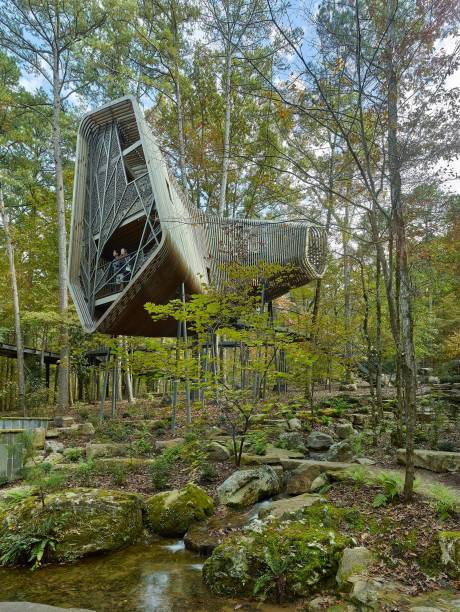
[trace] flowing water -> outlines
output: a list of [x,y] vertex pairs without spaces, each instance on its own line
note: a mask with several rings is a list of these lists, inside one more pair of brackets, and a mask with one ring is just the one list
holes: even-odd
[[[33,572],[26,569],[0,569],[0,601],[27,601],[65,607],[81,607],[99,612],[112,611],[135,612],[179,612],[193,611],[230,612],[238,602],[213,597],[202,581],[201,572],[203,558],[185,549],[182,540],[176,541],[161,540],[161,543],[135,545],[111,554],[89,558],[75,564],[59,566],[46,566]],[[245,612],[253,610],[282,610],[277,606],[259,606],[249,603],[244,606]]]

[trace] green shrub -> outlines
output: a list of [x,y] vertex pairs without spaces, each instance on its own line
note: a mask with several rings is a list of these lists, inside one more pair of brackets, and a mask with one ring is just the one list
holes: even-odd
[[267,436],[266,432],[261,431],[259,432],[254,432],[250,433],[247,437],[248,450],[253,453],[257,455],[265,455],[267,448]]
[[24,473],[25,481],[32,486],[39,498],[43,507],[45,506],[45,500],[47,495],[61,488],[66,480],[64,473],[56,470],[51,463],[44,462],[25,469]]
[[175,464],[179,457],[180,450],[178,447],[167,449],[149,465],[149,472],[153,488],[156,490],[160,490],[167,487],[169,478]]
[[116,442],[123,442],[127,440],[132,432],[132,428],[131,424],[128,425],[122,422],[109,419],[98,425],[98,432],[101,436],[103,438]]
[[373,501],[373,506],[377,508],[395,501],[400,497],[403,486],[403,481],[401,476],[383,472],[376,477],[375,482],[383,488],[383,491],[376,495]]
[[456,445],[452,442],[448,440],[442,440],[438,442],[437,447],[438,450],[446,452],[455,452],[456,450]]
[[123,464],[119,463],[114,463],[108,467],[108,471],[111,477],[112,481],[115,486],[123,486],[127,481],[129,471],[127,466]]
[[83,421],[86,421],[88,418],[90,414],[90,412],[88,408],[87,407],[83,407],[78,410],[78,413],[80,417]]
[[149,439],[149,434],[143,433],[140,438],[131,442],[129,450],[129,456],[143,456],[152,454],[153,450],[153,445]]
[[30,525],[27,529],[20,532],[5,532],[0,538],[0,566],[11,566],[23,564],[31,564],[33,570],[40,566],[49,549],[54,549],[58,539],[57,535],[59,527],[59,523],[53,518],[49,518],[38,526],[34,525]]
[[95,462],[92,459],[87,461],[78,463],[78,468],[75,472],[75,478],[81,485],[86,486],[90,485],[97,471]]
[[202,483],[208,483],[213,481],[217,477],[218,473],[216,468],[213,464],[208,462],[202,465],[199,480]]
[[83,455],[81,449],[75,448],[69,448],[66,452],[65,456],[70,462],[74,462],[75,463],[81,460]]
[[460,502],[458,497],[447,487],[441,484],[432,484],[428,489],[429,495],[434,498],[433,504],[438,516],[443,521],[456,516],[456,514],[460,512]]

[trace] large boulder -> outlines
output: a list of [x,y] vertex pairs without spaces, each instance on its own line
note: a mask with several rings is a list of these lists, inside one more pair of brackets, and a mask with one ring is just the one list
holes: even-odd
[[280,447],[290,450],[297,451],[304,453],[306,449],[305,448],[303,437],[301,433],[297,431],[290,431],[288,432],[283,432],[279,437],[279,443]]
[[296,460],[303,459],[305,455],[304,452],[277,447],[271,444],[267,444],[265,455],[256,455],[243,453],[241,457],[241,466],[252,465],[283,465],[284,462],[291,459]]
[[192,483],[188,483],[184,489],[167,491],[152,496],[146,502],[146,522],[150,530],[162,536],[183,536],[191,524],[197,521],[202,521],[212,514],[214,510],[214,502],[203,489]]
[[236,508],[243,508],[252,505],[257,502],[280,493],[281,483],[276,470],[269,465],[263,465],[255,468],[240,470],[236,471],[219,486],[217,490],[221,503],[229,507]]
[[287,493],[291,495],[296,495],[310,491],[313,482],[322,472],[330,472],[341,471],[350,468],[354,464],[348,463],[342,463],[326,461],[321,461],[305,460],[300,462],[292,471],[288,472],[287,481]]
[[[352,539],[335,531],[332,522],[318,522],[317,509],[311,517],[307,513],[315,507],[311,506],[299,521],[272,521],[254,530],[228,537],[214,551],[203,567],[203,578],[213,594],[223,596],[251,596],[256,595],[273,600],[285,599],[290,600],[299,597],[307,597],[335,575],[343,549],[350,545]],[[332,517],[337,524],[336,517]]]
[[346,421],[346,422],[337,423],[335,428],[335,432],[339,440],[344,440],[358,433],[353,427],[353,426],[350,422]]
[[375,559],[375,555],[368,549],[364,547],[355,547],[353,548],[346,548],[343,552],[336,577],[336,581],[340,589],[349,590],[353,587],[353,577],[365,574],[368,567]]
[[74,423],[74,418],[70,416],[60,415],[54,417],[54,426],[56,427],[63,428],[70,427],[75,424]]
[[334,462],[345,462],[350,461],[354,458],[354,453],[352,448],[349,442],[345,440],[332,445],[329,449],[326,454],[326,460]]
[[78,432],[82,435],[86,435],[91,436],[95,434],[95,428],[93,424],[89,421],[80,424],[78,424]]
[[45,444],[46,436],[46,429],[42,427],[39,427],[32,429],[32,443],[34,448],[39,449],[43,449]]
[[302,428],[302,423],[299,418],[293,417],[288,420],[288,425],[290,430],[293,431],[300,431]]
[[204,555],[210,555],[214,549],[222,542],[226,532],[241,528],[247,526],[256,514],[252,508],[243,512],[236,512],[230,511],[223,514],[215,514],[205,521],[194,523],[191,525],[184,537],[185,548]]
[[174,438],[176,439],[162,440],[157,440],[155,443],[155,452],[160,453],[167,449],[180,447],[184,442],[184,438]]
[[208,445],[207,450],[208,460],[219,462],[228,460],[230,458],[231,454],[227,447],[217,441],[213,441]]
[[63,453],[64,449],[64,444],[55,440],[51,439],[52,440],[46,440],[44,446],[44,448],[45,452],[52,453]]
[[305,508],[319,502],[322,499],[317,495],[304,494],[295,496],[269,502],[263,505],[259,510],[258,515],[261,519],[269,516],[277,519],[286,518],[293,515],[296,515]]
[[307,445],[309,449],[318,450],[327,450],[334,443],[333,439],[330,435],[320,431],[312,431],[307,438]]
[[130,444],[126,443],[88,443],[86,446],[86,458],[89,460],[101,457],[113,457],[124,456],[128,455],[131,450]]
[[460,531],[441,531],[438,536],[441,553],[441,562],[446,568],[449,574],[455,577],[460,577]]
[[[456,472],[460,471],[460,453],[454,452],[429,450],[421,449],[416,449],[414,452],[414,466],[421,468],[440,473],[447,472]],[[397,449],[397,459],[399,463],[405,464],[406,460],[406,453],[405,449]]]
[[[70,489],[45,496],[45,505],[35,496],[28,497],[4,514],[0,523],[0,547],[13,534],[47,537],[53,544],[46,547],[45,560],[52,562],[69,562],[91,554],[116,550],[135,542],[142,533],[142,501],[136,494],[98,489],[80,489]],[[30,551],[26,551],[26,556],[22,561],[27,562]]]

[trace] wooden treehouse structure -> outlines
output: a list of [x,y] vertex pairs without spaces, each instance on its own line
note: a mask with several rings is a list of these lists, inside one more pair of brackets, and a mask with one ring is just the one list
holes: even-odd
[[[221,286],[226,282],[225,266],[234,263],[253,265],[263,262],[289,267],[290,274],[271,279],[266,288],[266,299],[271,300],[324,274],[327,247],[324,229],[303,223],[221,218],[199,210],[183,194],[168,169],[155,137],[147,124],[136,100],[128,95],[85,115],[81,123],[78,135],[69,260],[69,287],[84,329],[89,333],[96,331],[116,335],[132,335],[156,337],[176,335],[177,322],[171,321],[153,322],[144,308],[145,302],[164,303],[180,295],[182,287],[185,295],[203,292],[211,283]],[[113,251],[123,255],[114,259]]]

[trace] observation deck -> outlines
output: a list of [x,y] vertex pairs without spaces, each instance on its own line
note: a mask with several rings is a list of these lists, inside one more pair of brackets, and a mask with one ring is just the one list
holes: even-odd
[[[147,302],[164,303],[177,296],[179,287],[184,283],[187,295],[204,292],[211,282],[222,287],[227,281],[226,266],[236,262],[253,266],[262,261],[289,267],[290,274],[273,278],[267,286],[267,297],[272,299],[323,275],[327,256],[326,234],[322,228],[298,222],[277,222],[261,220],[225,219],[198,210],[184,195],[169,172],[154,135],[146,123],[137,101],[129,95],[87,114],[81,122],[78,134],[69,259],[69,287],[85,332],[148,336],[176,335],[176,323],[172,321],[153,322],[143,306]],[[120,253],[123,248],[124,257],[114,257],[113,252]]]

